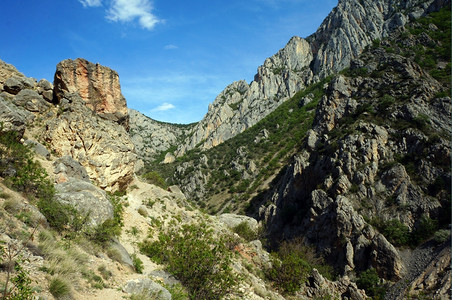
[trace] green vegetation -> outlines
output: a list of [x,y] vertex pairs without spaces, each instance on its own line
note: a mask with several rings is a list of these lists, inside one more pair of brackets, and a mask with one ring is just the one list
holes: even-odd
[[257,239],[258,238],[258,234],[252,229],[246,221],[244,221],[232,228],[232,231],[236,233],[241,237],[247,241],[252,241]]
[[132,254],[131,256],[134,268],[137,273],[142,274],[144,269],[144,266],[142,261],[136,254]]
[[53,278],[50,282],[49,289],[50,292],[55,298],[60,299],[64,297],[69,295],[71,291],[68,283],[62,279],[61,279],[57,277]]
[[190,299],[218,299],[225,295],[234,291],[234,287],[238,284],[238,277],[232,272],[231,265],[232,254],[226,246],[228,243],[225,237],[216,235],[204,222],[200,224],[185,224],[180,227],[174,226],[160,232],[157,241],[146,240],[140,244],[140,250],[157,263],[164,263],[168,271],[176,276],[187,289],[189,293]]
[[146,180],[148,183],[153,184],[162,188],[165,189],[168,187],[165,181],[161,176],[160,174],[155,171],[149,171],[151,172],[144,173],[142,176],[142,178]]
[[272,253],[272,268],[266,270],[266,277],[273,282],[277,289],[286,294],[293,294],[298,290],[299,290],[314,267],[327,278],[332,279],[333,275],[332,268],[324,263],[323,259],[316,256],[314,250],[302,244],[301,240],[295,239],[297,240],[283,242],[280,246],[278,252]]
[[[282,169],[289,161],[291,157],[301,145],[307,130],[311,128],[315,113],[315,108],[324,93],[322,86],[332,78],[327,78],[321,82],[317,83],[298,93],[282,104],[273,112],[252,127],[239,134],[233,138],[211,149],[203,151],[197,148],[191,150],[171,164],[162,164],[157,160],[145,168],[160,174],[168,184],[181,184],[183,180],[192,176],[194,172],[201,172],[209,177],[206,185],[207,193],[203,199],[212,199],[219,195],[223,198],[220,205],[213,203],[209,204],[209,212],[236,210],[245,211],[249,201],[263,184]],[[243,179],[243,171],[237,171],[233,166],[234,161],[246,166],[252,160],[257,170],[247,179]],[[197,164],[203,154],[208,158],[208,167]],[[182,174],[176,172],[177,167],[185,163],[193,165],[186,168]],[[312,101],[302,106],[303,100],[306,96]],[[207,204],[196,198],[194,199],[202,207]],[[238,157],[238,148],[243,155]]]
[[373,267],[367,270],[360,273],[357,279],[356,283],[358,288],[366,290],[366,294],[376,300],[383,300],[385,293],[385,285],[383,285],[381,280],[378,275],[377,271]]
[[10,173],[5,178],[5,183],[19,192],[23,192],[32,198],[42,201],[45,201],[52,198],[55,192],[53,185],[49,179],[45,170],[41,167],[39,163],[33,160],[33,154],[29,147],[22,144],[18,140],[16,132],[2,132],[0,127],[0,175],[8,171]]
[[372,225],[379,229],[379,230],[386,238],[392,244],[396,246],[400,246],[407,245],[411,242],[410,229],[405,225],[396,219],[391,220],[387,221],[383,221],[379,219],[373,219],[371,222]]
[[390,242],[396,246],[410,246],[415,247],[433,236],[438,229],[438,221],[430,218],[424,214],[419,221],[415,225],[415,229],[411,231],[408,227],[396,219],[384,221],[378,218],[373,219],[370,221],[371,225],[375,226],[388,240]]

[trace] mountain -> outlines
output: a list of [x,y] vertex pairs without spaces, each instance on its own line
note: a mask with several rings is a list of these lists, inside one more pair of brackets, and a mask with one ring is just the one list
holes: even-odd
[[[450,138],[451,134],[450,73],[450,11],[448,2],[400,2],[396,3],[341,1],[313,35],[306,39],[315,49],[310,65],[315,84],[308,84],[283,101],[253,126],[240,133],[235,132],[226,140],[211,148],[202,142],[169,165],[158,161],[148,166],[148,170],[156,170],[171,183],[180,185],[185,194],[211,213],[237,212],[250,214],[265,225],[268,240],[277,248],[283,241],[301,239],[304,244],[311,245],[331,263],[339,274],[352,277],[373,270],[382,278],[399,283],[387,292],[389,299],[400,298],[411,289],[422,289],[420,282],[429,287],[432,298],[436,289],[445,291],[444,287],[426,282],[425,268],[434,261],[448,261],[447,244],[428,242],[434,233],[438,237],[446,232],[450,221]],[[235,102],[223,105],[217,100],[230,94],[235,100],[248,93],[245,82],[231,84],[212,105],[219,111],[229,112]],[[304,43],[302,39],[294,38],[275,56],[265,61],[275,60],[297,43]],[[363,8],[378,10],[380,14],[363,14]],[[323,57],[328,45],[339,50]],[[439,13],[431,13],[443,6],[447,7]],[[203,126],[202,134],[212,126]],[[368,39],[361,38],[361,28]],[[196,127],[206,123],[204,118]],[[227,118],[217,114],[218,120]],[[230,117],[241,115],[241,110]],[[406,251],[406,246],[417,250]],[[440,282],[449,282],[443,276]]]
[[187,151],[195,148],[208,149],[218,145],[251,127],[299,91],[331,74],[341,70],[349,65],[351,60],[357,57],[365,47],[377,39],[382,39],[398,28],[402,27],[411,19],[417,18],[443,4],[443,0],[415,1],[375,1],[367,0],[359,1],[341,0],[338,4],[322,23],[318,30],[313,34],[305,39],[296,36],[291,39],[284,48],[271,57],[266,59],[263,65],[259,67],[253,81],[249,84],[243,80],[232,83],[223,90],[209,107],[208,112],[200,122],[187,132],[184,142],[178,144],[177,150],[172,152],[177,156],[181,156]]
[[119,76],[113,69],[81,59],[65,60],[57,65],[54,82],[26,77],[13,66],[0,61],[0,278],[3,299],[353,299],[444,299],[450,297],[451,143],[451,62],[450,1],[362,1],[341,0],[316,33],[305,39],[293,37],[283,49],[263,63],[251,85],[241,80],[228,86],[210,107],[205,119],[196,124],[180,125],[156,122],[129,108],[120,90]]

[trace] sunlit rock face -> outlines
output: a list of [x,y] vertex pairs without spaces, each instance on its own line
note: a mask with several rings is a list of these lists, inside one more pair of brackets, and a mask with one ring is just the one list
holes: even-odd
[[121,92],[119,77],[117,72],[107,67],[89,62],[84,59],[78,58],[74,60],[69,59],[61,61],[57,66],[54,79],[55,93],[58,102],[64,101],[68,95],[76,93],[85,101],[86,105],[100,116],[105,119],[111,120],[122,125],[127,129],[129,125],[129,118],[126,101]]

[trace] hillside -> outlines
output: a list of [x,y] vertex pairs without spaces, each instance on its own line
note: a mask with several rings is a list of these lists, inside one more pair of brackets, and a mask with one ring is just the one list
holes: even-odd
[[[149,170],[157,171],[172,184],[180,185],[189,198],[210,213],[236,212],[249,214],[265,224],[269,240],[277,245],[281,241],[300,237],[328,259],[340,274],[351,275],[375,268],[379,276],[394,281],[411,278],[402,288],[409,286],[442,248],[434,244],[429,244],[430,254],[422,262],[422,267],[412,272],[407,247],[416,248],[435,234],[439,236],[447,229],[450,222],[450,138],[451,134],[450,73],[450,10],[446,9],[409,22],[383,39],[375,39],[359,57],[351,60],[349,67],[297,93],[254,126],[211,149],[197,148],[176,159],[175,163],[163,164],[157,161],[149,166]],[[432,293],[437,287],[429,285]]]

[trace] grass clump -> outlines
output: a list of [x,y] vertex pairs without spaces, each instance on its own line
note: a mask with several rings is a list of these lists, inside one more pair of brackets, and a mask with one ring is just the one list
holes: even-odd
[[190,299],[218,299],[229,293],[233,292],[234,288],[238,283],[238,277],[232,271],[231,264],[232,254],[227,247],[227,242],[225,238],[221,236],[217,236],[204,222],[200,224],[185,224],[180,227],[174,226],[160,233],[157,241],[151,241],[147,240],[140,244],[140,250],[156,262],[165,264],[168,271],[176,276],[187,289],[189,294]]
[[71,291],[70,285],[64,280],[60,278],[56,277],[50,281],[49,290],[52,295],[57,299],[61,299],[70,295]]

